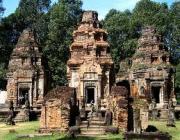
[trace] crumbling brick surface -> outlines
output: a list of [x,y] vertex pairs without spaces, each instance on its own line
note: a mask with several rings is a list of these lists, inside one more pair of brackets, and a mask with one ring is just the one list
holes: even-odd
[[127,98],[128,96],[128,91],[126,87],[122,86],[113,86],[111,90],[111,95],[114,96],[121,96]]
[[47,101],[51,99],[63,99],[63,102],[67,102],[71,99],[70,98],[74,96],[75,89],[70,87],[63,86],[59,86],[55,88],[48,92],[46,96],[44,97],[45,101]]
[[7,75],[7,91],[8,101],[13,101],[14,105],[18,108],[22,108],[20,107],[24,104],[21,104],[20,98],[25,98],[23,91],[24,89],[28,95],[30,104],[31,107],[35,108],[39,102],[41,102],[47,90],[46,76],[45,73],[42,58],[42,53],[39,48],[34,36],[33,31],[29,28],[24,30],[21,34],[15,47],[11,55],[8,68]]
[[42,109],[40,121],[40,131],[42,132],[61,131],[67,131],[69,127],[70,119],[71,105],[72,107],[73,101],[76,105],[75,99],[76,100],[74,89],[75,88],[65,87],[57,87],[49,92],[45,97],[45,101],[43,106]]
[[113,125],[117,127],[121,130],[127,131],[125,130],[127,130],[128,122],[128,89],[127,91],[126,87],[122,86],[116,86],[112,87],[110,96],[108,98],[109,103],[108,106],[112,112],[113,116],[112,121]]

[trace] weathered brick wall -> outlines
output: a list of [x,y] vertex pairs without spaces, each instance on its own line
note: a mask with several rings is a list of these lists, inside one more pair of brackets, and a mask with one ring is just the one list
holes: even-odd
[[113,126],[115,126],[119,128],[121,130],[125,131],[127,130],[128,122],[128,97],[127,99],[128,95],[128,91],[125,87],[121,86],[114,86],[116,87],[112,87],[111,93],[109,97],[108,98],[109,103],[108,106],[112,112],[113,116],[112,120]]
[[49,129],[49,131],[57,129],[62,131],[66,131],[68,129],[69,119],[69,112],[70,112],[68,108],[61,104],[61,100],[54,100],[50,101],[46,102],[47,103],[43,106],[41,116],[40,123],[40,127],[43,128]]
[[40,131],[43,132],[59,131],[64,132],[68,130],[71,116],[70,115],[70,110],[73,103],[73,101],[76,105],[74,89],[73,88],[65,87],[58,87],[49,92],[45,98],[45,102],[42,108],[41,116],[40,121]]

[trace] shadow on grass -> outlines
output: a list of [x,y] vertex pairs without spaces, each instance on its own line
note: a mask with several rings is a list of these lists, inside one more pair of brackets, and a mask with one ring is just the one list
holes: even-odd
[[97,138],[92,138],[94,137],[90,138],[92,137],[78,137],[74,138],[67,137],[58,139],[56,140],[97,140]]
[[71,138],[65,137],[67,138],[56,139],[59,140],[122,140],[119,138],[111,138],[107,137],[106,139],[106,137],[102,138],[94,137],[87,137],[83,136],[85,137],[80,136],[80,137],[75,138]]

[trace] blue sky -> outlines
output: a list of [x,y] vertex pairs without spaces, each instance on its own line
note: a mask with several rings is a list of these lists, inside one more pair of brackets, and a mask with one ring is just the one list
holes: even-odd
[[[137,2],[141,0],[82,0],[83,2],[83,9],[86,10],[94,10],[98,12],[99,14],[99,18],[102,19],[107,14],[109,10],[113,8],[119,10],[124,11],[126,9],[132,10]],[[3,5],[6,9],[4,16],[8,16],[9,14],[14,12],[18,5],[19,1],[20,0],[3,0]],[[167,2],[169,6],[176,0],[152,0],[154,1],[162,3],[163,2]],[[58,0],[52,0],[52,2],[56,2]]]

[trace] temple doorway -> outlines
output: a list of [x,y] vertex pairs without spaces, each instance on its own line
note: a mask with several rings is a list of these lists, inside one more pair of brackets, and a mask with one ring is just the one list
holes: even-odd
[[95,102],[95,88],[93,87],[87,87],[86,90],[86,103],[89,104],[93,102],[94,104]]
[[152,87],[152,94],[153,98],[156,103],[160,103],[160,91],[161,87],[159,86],[155,87]]
[[18,99],[19,101],[19,105],[25,105],[26,100],[27,96],[26,98],[27,94],[28,96],[29,90],[28,88],[20,88],[19,91],[19,95]]

